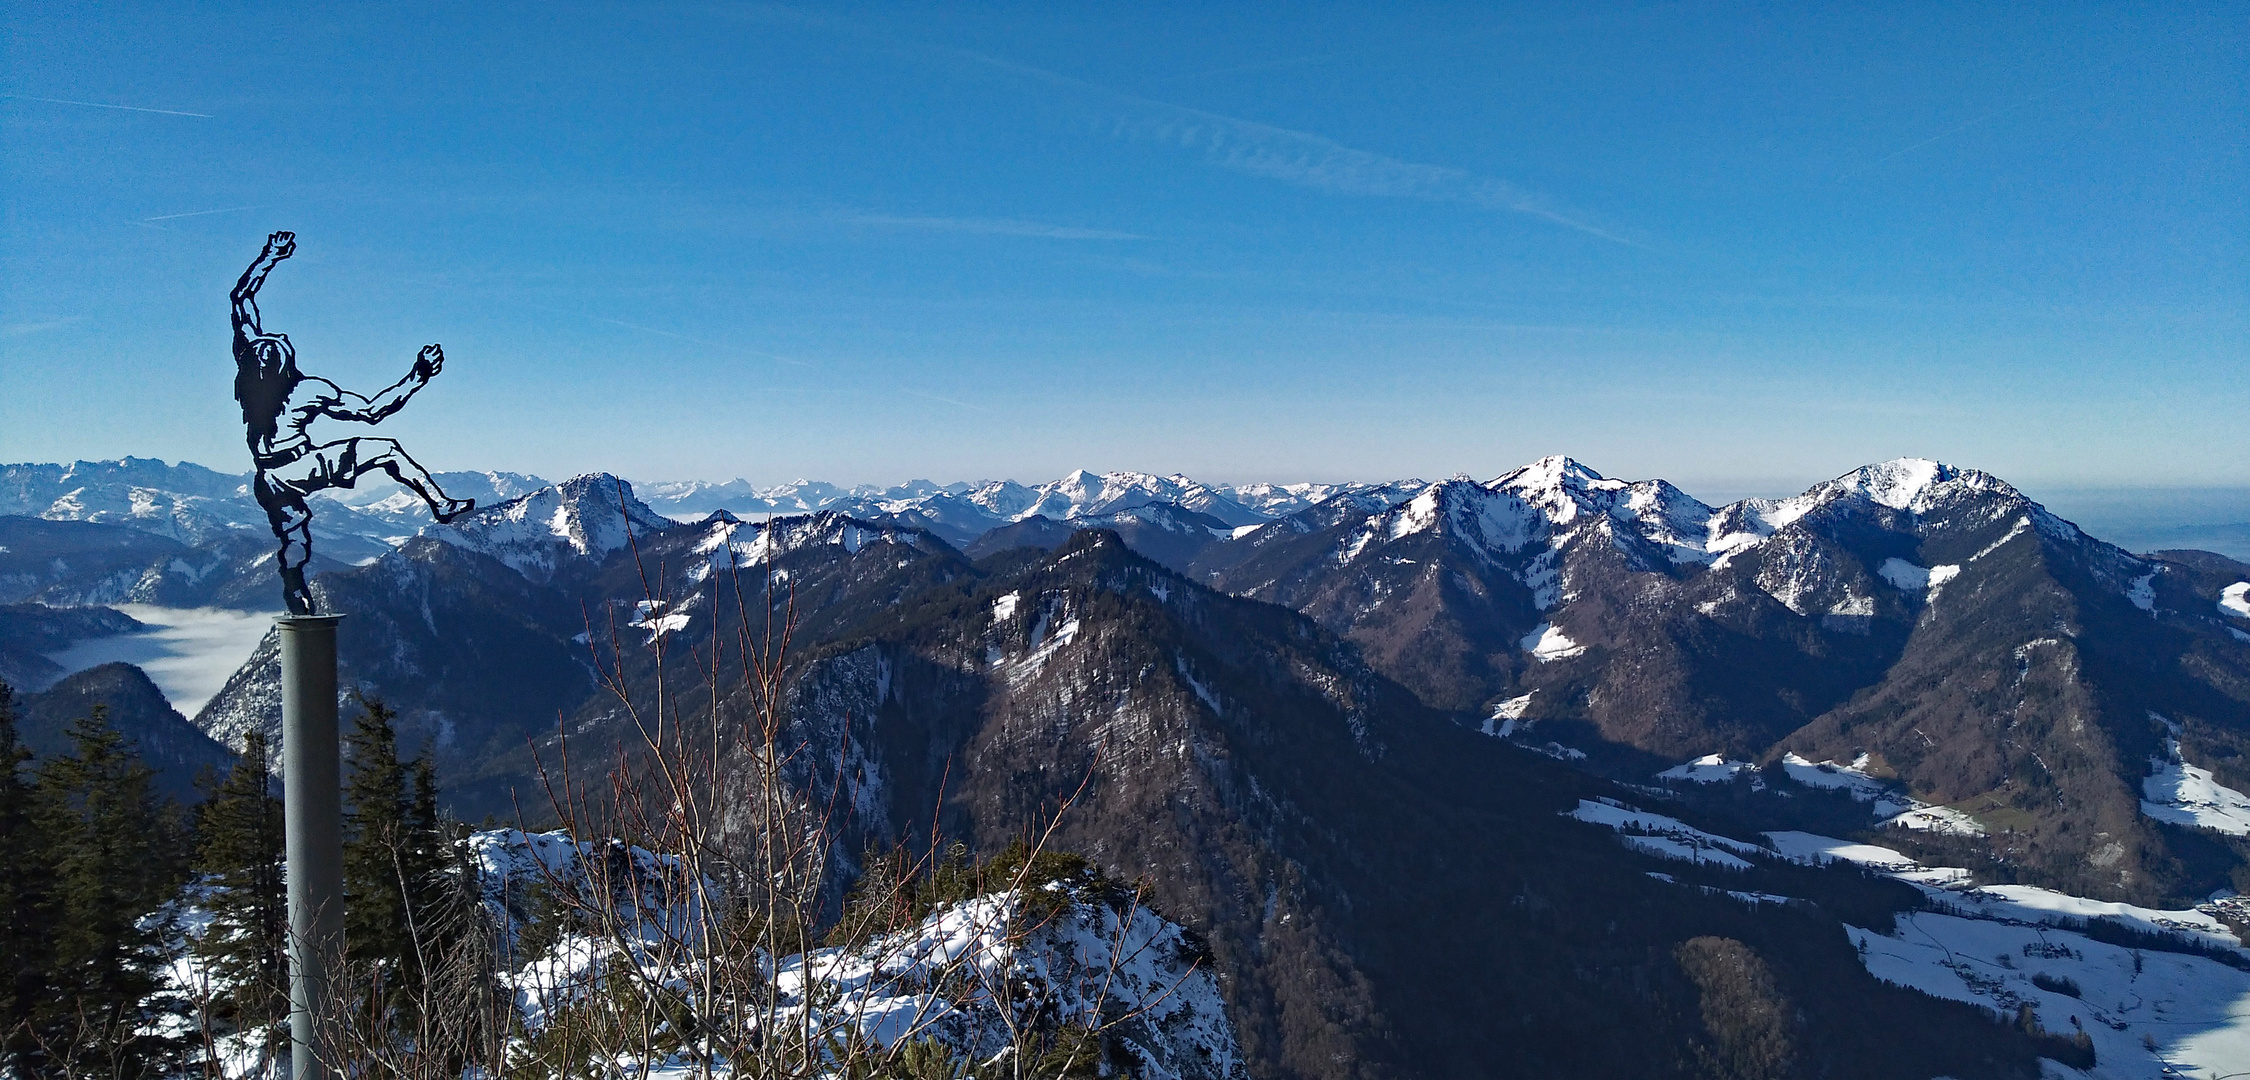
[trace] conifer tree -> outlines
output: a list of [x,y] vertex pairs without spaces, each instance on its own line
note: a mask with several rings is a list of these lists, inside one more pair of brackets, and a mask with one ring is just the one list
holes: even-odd
[[348,833],[344,855],[347,953],[353,965],[379,979],[386,998],[395,1009],[407,1007],[422,988],[425,965],[445,950],[443,910],[450,897],[449,846],[445,840],[434,770],[425,757],[403,762],[397,752],[396,714],[380,700],[360,697],[361,711],[349,740],[352,771],[346,789]]
[[36,820],[54,847],[54,918],[50,926],[54,952],[54,992],[42,1005],[37,1022],[48,1047],[68,1045],[83,1067],[118,1076],[154,1075],[175,1048],[170,1040],[141,1032],[147,1000],[158,988],[169,927],[151,917],[178,887],[177,831],[153,791],[153,771],[139,760],[126,739],[108,724],[105,708],[98,705],[70,726],[71,752],[48,760],[39,770]]
[[448,871],[453,868],[452,844],[448,842],[447,828],[438,805],[438,788],[433,765],[426,754],[418,756],[408,767],[411,780],[411,795],[405,819],[401,857],[402,876],[412,927],[420,939],[441,947],[450,945],[451,920],[441,916],[455,899],[455,881]]
[[214,920],[194,949],[221,983],[230,988],[213,1010],[240,1029],[275,1026],[287,1015],[287,921],[284,879],[284,829],[282,801],[270,792],[268,745],[262,732],[247,733],[240,758],[203,807],[196,869],[213,888],[205,900]]
[[406,770],[397,757],[395,712],[377,698],[357,697],[360,711],[347,741],[350,774],[346,786],[346,835],[344,855],[344,883],[347,900],[345,926],[347,954],[355,964],[396,965],[410,954],[405,894],[401,884],[400,854],[405,840],[408,799]]
[[0,682],[0,868],[0,957],[0,1075],[33,1076],[42,1060],[33,1025],[36,1011],[49,994],[53,970],[50,948],[52,849],[34,817],[34,791],[23,769],[32,756],[19,742],[12,687]]

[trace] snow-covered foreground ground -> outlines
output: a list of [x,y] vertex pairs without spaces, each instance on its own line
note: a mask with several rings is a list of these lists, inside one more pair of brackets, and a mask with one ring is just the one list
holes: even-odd
[[[940,906],[917,926],[846,948],[825,948],[759,965],[750,985],[727,982],[743,974],[712,976],[700,943],[709,939],[698,909],[711,885],[694,886],[682,860],[640,848],[504,829],[474,833],[469,841],[488,910],[512,951],[525,925],[517,913],[531,889],[608,890],[618,922],[614,934],[567,933],[502,976],[527,1036],[567,1022],[621,985],[658,986],[691,999],[715,978],[718,993],[770,992],[774,1011],[739,1018],[829,1050],[858,1039],[883,1047],[928,1040],[979,1063],[1007,1061],[1016,1030],[1059,1021],[1101,1030],[1109,1049],[1147,1080],[1242,1080],[1248,1075],[1207,951],[1186,930],[1129,898],[1106,892],[1090,877],[996,892]],[[666,1080],[738,1075],[723,1061],[709,1072],[678,1036],[656,1034],[617,1040],[639,1050],[603,1053],[622,1073]],[[252,1039],[231,1034],[216,1046],[228,1077],[264,1076]],[[169,971],[170,992],[193,1000],[209,990],[210,975],[190,956],[181,956]],[[210,928],[198,885],[169,910],[187,938],[198,937]],[[167,1020],[172,1033],[193,1036],[194,1027],[177,1015]],[[841,1080],[844,1068],[820,1073]]]
[[218,609],[179,609],[140,604],[122,604],[117,609],[152,628],[148,631],[81,641],[48,657],[71,673],[115,661],[131,662],[144,670],[176,709],[191,719],[249,657],[273,622],[274,614]]

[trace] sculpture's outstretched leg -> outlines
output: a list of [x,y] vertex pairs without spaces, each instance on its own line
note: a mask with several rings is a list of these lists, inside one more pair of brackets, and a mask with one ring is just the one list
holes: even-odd
[[331,473],[324,486],[352,487],[361,476],[380,471],[425,501],[438,523],[449,522],[473,510],[476,506],[474,499],[454,499],[445,495],[437,481],[392,438],[359,437],[317,447],[315,452],[330,463]]

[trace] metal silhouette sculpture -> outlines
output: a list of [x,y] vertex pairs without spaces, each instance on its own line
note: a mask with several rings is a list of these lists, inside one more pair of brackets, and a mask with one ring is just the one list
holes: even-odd
[[292,615],[314,615],[314,603],[304,574],[312,555],[311,510],[306,497],[319,490],[354,487],[359,478],[380,471],[424,500],[437,522],[448,522],[474,509],[474,500],[448,498],[430,474],[393,439],[361,436],[317,443],[306,429],[320,418],[373,425],[392,415],[443,369],[444,355],[437,343],[423,347],[406,377],[370,397],[300,372],[288,336],[264,331],[255,297],[272,269],[295,252],[295,239],[291,232],[274,232],[232,291],[236,369],[235,398],[241,405],[256,476],[252,488],[280,545],[277,557],[287,606]]

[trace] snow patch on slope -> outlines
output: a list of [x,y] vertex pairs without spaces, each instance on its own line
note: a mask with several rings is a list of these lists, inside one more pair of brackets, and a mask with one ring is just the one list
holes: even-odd
[[1498,702],[1480,729],[1485,734],[1505,738],[1511,736],[1518,728],[1520,719],[1528,707],[1537,690],[1523,695]]
[[1895,587],[1907,591],[1922,591],[1928,589],[1930,582],[1930,569],[1919,566],[1896,557],[1889,557],[1877,569],[1877,574]]
[[1536,659],[1543,663],[1577,656],[1585,652],[1585,646],[1579,645],[1551,623],[1541,623],[1521,640],[1520,645]]
[[2153,712],[2150,716],[2175,728],[2166,739],[2165,758],[2151,758],[2151,774],[2142,781],[2141,812],[2152,819],[2240,836],[2250,835],[2250,796],[2219,783],[2210,770],[2194,766],[2183,759],[2174,724]]
[[1783,856],[1812,865],[1841,860],[1855,863],[1917,886],[1937,909],[1969,917],[2058,925],[2075,920],[2108,919],[2141,931],[2173,935],[2210,946],[2240,950],[2244,942],[2221,920],[2201,909],[2166,910],[2086,898],[2037,887],[2018,885],[1975,885],[1968,869],[1926,866],[1893,849],[1800,832],[1773,832],[1765,834]]
[[1906,592],[1926,592],[1929,599],[1934,600],[1941,587],[1959,574],[1961,566],[1957,564],[1947,564],[1925,568],[1895,557],[1886,559],[1877,569],[1877,574],[1894,586]]
[[1667,769],[1657,774],[1657,779],[1683,781],[1697,783],[1725,783],[1746,772],[1755,772],[1756,766],[1750,762],[1725,759],[1722,755],[1714,753]]
[[1871,759],[1865,753],[1848,765],[1831,762],[1815,763],[1793,752],[1784,755],[1782,765],[1789,778],[1807,786],[1844,791],[1857,801],[1871,803],[1874,813],[1887,826],[1966,836],[1985,836],[1985,827],[1971,816],[1951,808],[1924,803],[1907,796],[1893,783],[1879,779],[1866,772]]
[[2131,580],[2127,587],[2126,597],[2136,608],[2153,613],[2154,609],[2155,593],[2153,586],[2155,574],[2151,572]]
[[2250,619],[2250,580],[2227,585],[2222,591],[2218,604],[2219,610],[2225,614]]
[[1736,869],[1749,869],[1751,864],[1739,854],[1771,854],[1756,845],[1700,830],[1669,816],[1647,812],[1607,799],[1581,800],[1576,808],[1562,815],[1617,831],[1622,843],[1658,857]]

